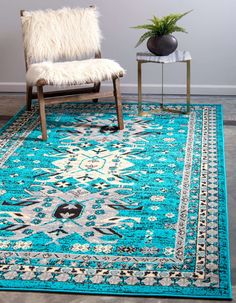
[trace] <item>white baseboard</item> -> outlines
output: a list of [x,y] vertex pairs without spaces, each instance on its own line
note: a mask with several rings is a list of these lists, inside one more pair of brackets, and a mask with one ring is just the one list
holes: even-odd
[[[192,86],[191,84],[191,94],[198,95],[236,95],[236,85],[197,85],[193,84]],[[167,84],[165,85],[164,86],[164,94],[185,94],[186,92],[186,86],[181,84],[182,85],[176,84]],[[143,84],[142,86],[142,90],[143,94],[161,94],[161,84]],[[137,84],[127,84],[123,83],[125,84],[121,84],[123,93],[137,93]]]
[[3,92],[25,92],[26,88],[26,84],[23,82],[0,82],[0,90],[1,94]]
[[[191,94],[208,95],[236,95],[236,85],[208,85],[198,84],[200,85],[193,84],[191,87]],[[25,92],[25,82],[0,82],[0,93],[7,92],[14,92],[18,93],[21,92]],[[185,94],[186,89],[186,85],[172,84],[165,84],[164,87],[164,94]],[[161,94],[161,84],[143,84],[142,89],[144,94]],[[135,94],[137,93],[137,84],[131,83],[121,83],[122,93],[126,93]],[[113,85],[110,83],[103,83],[101,87],[108,88]]]

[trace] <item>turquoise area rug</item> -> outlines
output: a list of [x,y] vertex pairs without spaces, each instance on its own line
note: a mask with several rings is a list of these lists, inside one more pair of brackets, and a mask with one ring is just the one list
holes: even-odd
[[[48,141],[42,142],[37,106],[30,112],[20,112],[2,131],[0,140],[0,289],[38,291],[44,291],[146,296],[166,296],[229,299],[231,294],[224,159],[222,117],[221,106],[193,105],[190,115],[163,113],[145,117],[137,117],[137,106],[133,104],[124,104],[125,130],[120,132],[102,126],[117,125],[114,104],[77,104],[47,107]],[[145,105],[145,110],[156,109],[158,105]]]

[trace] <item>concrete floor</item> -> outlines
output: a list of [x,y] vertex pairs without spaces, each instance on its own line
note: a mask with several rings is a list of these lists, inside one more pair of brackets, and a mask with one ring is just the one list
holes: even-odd
[[[236,201],[236,171],[235,167],[236,159],[236,97],[208,96],[192,96],[192,103],[207,104],[224,104],[225,144],[227,175],[228,200],[230,232],[231,264],[231,270],[233,289],[233,296],[236,297],[236,221],[236,213],[235,209]],[[176,303],[181,302],[196,303],[219,302],[219,300],[209,300],[166,298],[153,298],[106,296],[98,296],[70,294],[42,293],[2,291],[0,294],[0,303],[62,303],[63,302],[72,303],[140,303],[144,301],[147,303]],[[17,95],[9,94],[7,95],[0,95],[0,128],[24,105],[24,95]],[[182,96],[166,96],[165,98],[168,102],[183,103],[184,101]],[[152,101],[159,101],[161,97],[153,95],[143,95],[143,100],[147,102]],[[133,95],[124,95],[123,101],[137,102],[137,96]],[[236,298],[235,299],[230,302],[236,302]]]

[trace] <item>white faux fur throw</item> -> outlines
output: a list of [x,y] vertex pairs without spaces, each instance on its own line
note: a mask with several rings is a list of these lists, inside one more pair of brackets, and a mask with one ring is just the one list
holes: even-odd
[[21,18],[22,22],[24,45],[28,64],[46,61],[74,60],[78,59],[87,58],[94,56],[94,53],[100,50],[101,37],[101,33],[98,22],[98,12],[95,7],[90,8],[64,8],[57,10],[51,10],[25,11]]
[[111,80],[115,76],[122,76],[125,72],[123,68],[116,62],[112,60],[108,59],[87,59],[87,60],[64,62],[46,62],[38,63],[30,65],[26,75],[26,78],[28,85],[36,85],[37,81],[41,79],[46,80],[48,84],[59,86],[73,85],[77,84],[80,85],[88,83],[100,82],[104,80]]

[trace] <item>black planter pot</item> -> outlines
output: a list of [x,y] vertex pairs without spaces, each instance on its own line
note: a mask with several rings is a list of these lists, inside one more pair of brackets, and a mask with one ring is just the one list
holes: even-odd
[[177,40],[174,36],[170,35],[164,35],[162,36],[154,36],[149,38],[147,42],[147,47],[150,52],[158,56],[166,56],[170,54],[175,51],[178,45],[178,41]]

